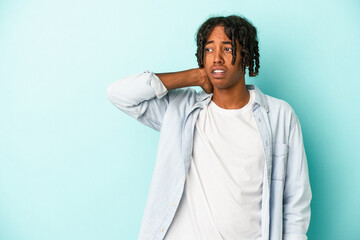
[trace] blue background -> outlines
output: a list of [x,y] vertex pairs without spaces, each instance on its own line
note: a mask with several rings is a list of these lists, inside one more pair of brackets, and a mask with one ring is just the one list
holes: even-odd
[[121,78],[147,69],[156,72],[178,71],[197,67],[195,33],[202,22],[212,15],[240,14],[250,19],[257,28],[260,44],[261,65],[259,77],[246,79],[248,84],[255,84],[265,93],[288,101],[299,117],[302,126],[313,194],[311,223],[308,236],[312,240],[359,240],[360,198],[359,154],[360,140],[359,74],[360,40],[360,1],[284,1],[189,1],[175,2],[155,0],[149,1],[92,1],[78,0],[46,1],[34,0],[30,1],[0,1],[0,240],[136,239],[139,230],[155,162],[159,134],[120,112],[107,100],[106,89],[109,84]]

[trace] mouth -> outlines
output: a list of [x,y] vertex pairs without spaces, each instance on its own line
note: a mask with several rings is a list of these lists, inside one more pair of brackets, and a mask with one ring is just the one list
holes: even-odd
[[221,69],[216,69],[211,72],[212,77],[217,78],[223,78],[225,76],[226,72],[225,70]]

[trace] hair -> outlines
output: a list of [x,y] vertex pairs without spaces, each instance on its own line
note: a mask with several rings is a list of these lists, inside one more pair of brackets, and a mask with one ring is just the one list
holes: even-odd
[[196,35],[197,49],[195,56],[197,57],[197,61],[200,68],[204,67],[203,57],[204,55],[205,44],[207,40],[213,29],[217,26],[224,26],[225,33],[230,40],[231,38],[231,44],[233,49],[232,54],[232,60],[231,64],[234,65],[236,58],[236,39],[238,40],[241,46],[241,66],[244,71],[247,66],[248,68],[250,78],[257,75],[260,67],[259,62],[259,51],[256,28],[246,18],[234,15],[231,15],[226,17],[221,16],[215,17],[211,17],[202,24],[199,28]]

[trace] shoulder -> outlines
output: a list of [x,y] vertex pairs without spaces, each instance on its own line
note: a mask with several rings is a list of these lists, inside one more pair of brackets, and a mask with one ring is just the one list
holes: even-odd
[[269,108],[272,108],[274,110],[290,112],[294,110],[293,109],[291,105],[287,102],[285,100],[268,95],[264,95],[268,98],[267,99],[269,106]]
[[168,91],[169,97],[171,101],[177,103],[177,104],[186,102],[191,104],[195,103],[200,95],[200,93],[196,91],[196,89],[189,87],[185,87],[187,88],[181,88],[173,89]]
[[282,99],[278,98],[268,95],[265,94],[266,97],[268,102],[269,108],[269,114],[272,115],[276,115],[274,116],[285,118],[289,120],[290,126],[293,126],[298,120],[298,118],[292,106],[286,101]]

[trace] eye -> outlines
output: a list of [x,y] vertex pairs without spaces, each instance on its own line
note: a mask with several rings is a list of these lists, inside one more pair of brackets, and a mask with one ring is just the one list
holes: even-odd
[[209,48],[205,48],[205,52],[208,52],[212,50]]
[[232,48],[228,47],[227,48],[226,46],[225,51],[227,51],[231,52],[232,50]]

